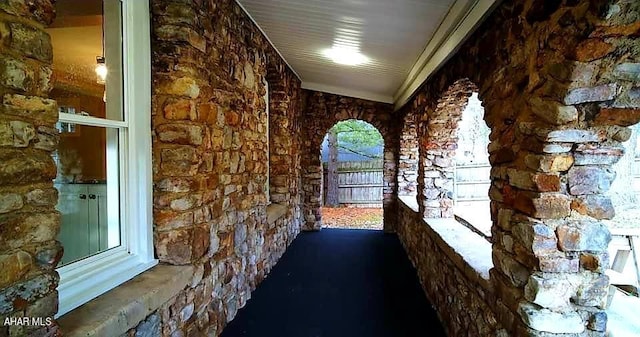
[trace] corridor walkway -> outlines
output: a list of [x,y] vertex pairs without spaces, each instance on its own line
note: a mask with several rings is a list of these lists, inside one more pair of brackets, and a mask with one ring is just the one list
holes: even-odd
[[246,336],[251,337],[378,337],[445,336],[442,328],[419,284],[414,270],[397,238],[392,235],[385,235],[380,231],[360,230],[324,229],[320,232],[301,233],[269,275],[253,294],[252,298],[223,332],[222,337]]

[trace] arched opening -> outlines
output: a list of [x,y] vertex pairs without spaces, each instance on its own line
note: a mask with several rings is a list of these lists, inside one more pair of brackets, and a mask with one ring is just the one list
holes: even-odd
[[303,205],[304,223],[302,227],[302,231],[316,231],[321,230],[323,221],[322,207],[323,199],[321,148],[322,142],[328,130],[339,122],[352,119],[363,121],[372,125],[381,134],[384,141],[383,170],[383,216],[385,232],[394,232],[396,220],[396,189],[398,136],[396,128],[385,121],[390,121],[393,109],[392,105],[343,96],[329,94],[318,92],[305,92],[304,97],[306,104],[305,114],[304,137],[303,143],[306,149],[301,156],[301,166],[303,170],[301,185]]
[[[489,170],[486,151],[488,140],[488,129],[483,121],[484,111],[478,98],[476,85],[467,79],[461,79],[452,84],[443,94],[438,101],[434,111],[428,114],[426,121],[419,124],[419,148],[418,201],[420,212],[425,218],[451,218],[455,217],[454,204],[461,199],[465,201],[485,201],[488,213],[488,175],[484,171]],[[464,167],[462,174],[457,178],[457,161]],[[464,170],[479,171],[468,173],[472,179],[467,179]],[[464,147],[458,151],[461,138]],[[472,185],[472,194],[469,190],[465,185]],[[465,111],[469,118],[462,121]]]
[[490,178],[491,166],[489,160],[488,146],[490,130],[484,121],[484,109],[476,91],[468,99],[458,124],[457,135],[457,146],[454,159],[454,215],[456,219],[479,234],[487,238],[491,236],[491,225],[490,200],[488,194],[491,183]]
[[384,148],[384,140],[379,131],[373,125],[360,120],[350,119],[337,123],[328,130],[321,145],[322,175],[322,201],[323,227],[357,229],[372,229],[383,230]]

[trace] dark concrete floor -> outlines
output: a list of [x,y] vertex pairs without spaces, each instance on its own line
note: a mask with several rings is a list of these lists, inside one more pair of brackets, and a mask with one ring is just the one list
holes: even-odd
[[396,236],[370,230],[355,230],[325,229],[320,232],[300,234],[266,279],[260,284],[245,308],[241,309],[234,320],[223,330],[222,337],[248,336],[253,337],[362,337],[446,336],[437,317],[420,286],[415,272]]

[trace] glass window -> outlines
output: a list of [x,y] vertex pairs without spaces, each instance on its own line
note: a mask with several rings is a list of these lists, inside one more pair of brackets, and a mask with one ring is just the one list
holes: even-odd
[[58,169],[58,174],[53,185],[58,189],[59,197],[57,208],[61,215],[61,227],[58,239],[64,247],[64,253],[60,266],[66,265],[120,245],[119,181],[120,177],[118,129],[59,122],[60,138],[59,147],[54,156]]
[[93,117],[119,121],[124,119],[122,104],[123,91],[122,64],[122,2],[118,0],[88,0],[84,1],[70,0],[61,0],[56,3],[57,18],[47,31],[50,35],[53,44],[55,85],[50,96],[58,101],[62,114]]
[[[57,18],[47,31],[51,36],[54,54],[53,70],[56,81],[49,96],[59,103],[59,121],[56,126],[60,134],[60,142],[57,150],[53,155],[59,171],[53,184],[59,191],[58,210],[61,214],[61,227],[58,237],[64,248],[64,254],[58,269],[61,279],[59,287],[60,307],[58,315],[63,314],[107,291],[156,264],[153,255],[151,224],[150,61],[149,5],[147,1],[129,0],[58,0],[56,4]],[[148,113],[128,114],[134,110]]]
[[120,145],[120,133],[126,131],[126,125],[112,125],[111,120],[123,121],[122,90],[122,43],[121,2],[117,0],[103,0],[84,1],[62,0],[57,3],[58,19],[49,30],[54,48],[54,71],[57,81],[50,96],[58,102],[60,115],[57,127],[60,134],[59,148],[54,156],[58,169],[58,174],[54,182],[60,196],[57,208],[61,214],[61,228],[58,238],[64,248],[61,267],[120,245],[120,202],[119,183],[121,167],[119,159]]

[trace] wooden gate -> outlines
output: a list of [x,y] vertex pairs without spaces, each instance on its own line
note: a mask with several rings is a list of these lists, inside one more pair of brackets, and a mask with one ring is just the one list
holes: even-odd
[[[339,195],[339,203],[346,206],[367,207],[381,207],[383,198],[383,160],[366,161],[338,162],[338,169]],[[327,171],[325,166],[323,177],[324,181],[327,182]],[[327,191],[325,182],[324,185],[324,200],[326,200]]]

